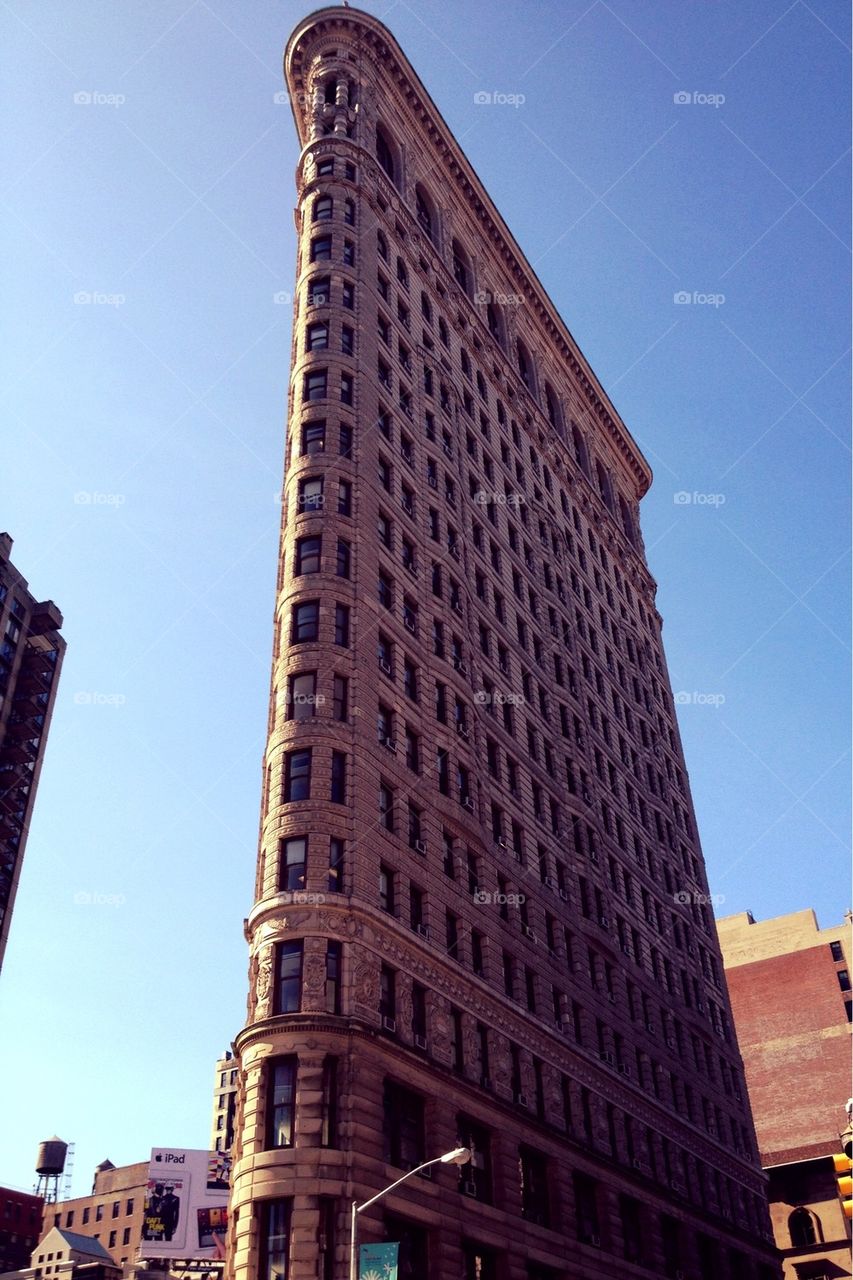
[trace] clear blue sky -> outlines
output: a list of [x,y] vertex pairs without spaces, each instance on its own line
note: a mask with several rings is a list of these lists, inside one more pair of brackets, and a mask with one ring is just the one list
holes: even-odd
[[[30,1185],[37,1141],[55,1132],[78,1145],[74,1190],[85,1193],[97,1161],[133,1162],[156,1144],[207,1145],[213,1062],[244,1019],[247,961],[241,926],[253,888],[273,602],[291,315],[273,296],[293,285],[295,135],[288,106],[276,105],[283,45],[304,7],[288,0],[158,0],[158,4],[11,0],[1,15],[6,54],[2,232],[12,250],[5,273],[2,525],[15,537],[15,559],[39,597],[53,597],[65,613],[68,650],[0,991],[1,1040],[8,1049],[0,1183]],[[532,4],[403,0],[365,6],[389,23],[653,466],[656,481],[642,508],[647,554],[658,581],[673,687],[687,696],[680,719],[711,882],[723,915],[749,908],[761,918],[813,905],[828,925],[848,907],[848,397],[848,10],[839,0],[566,0]],[[525,96],[521,105],[475,103],[476,92]],[[725,300],[674,303],[678,291]],[[677,503],[677,492],[725,499]]]

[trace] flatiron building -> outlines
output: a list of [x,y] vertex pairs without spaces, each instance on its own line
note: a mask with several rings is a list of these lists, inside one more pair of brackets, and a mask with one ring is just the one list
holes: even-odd
[[382,22],[346,6],[315,11],[290,36],[285,76],[298,136],[296,286],[273,664],[255,898],[245,926],[251,956],[248,1020],[234,1042],[239,1073],[228,1269],[239,1280],[345,1280],[349,1273],[349,1211],[422,1162],[464,1145],[472,1161],[415,1177],[360,1217],[360,1241],[400,1241],[400,1280],[553,1280],[603,1276],[762,1280],[777,1276],[765,1189],[726,989],[639,519],[639,504],[651,481],[649,466],[400,47]]

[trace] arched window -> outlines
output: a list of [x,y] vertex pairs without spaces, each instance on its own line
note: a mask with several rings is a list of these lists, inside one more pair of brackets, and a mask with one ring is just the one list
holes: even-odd
[[377,125],[376,134],[376,156],[379,164],[394,184],[397,185],[397,170],[394,153],[389,137],[382,125]]
[[553,388],[547,381],[545,384],[545,393],[546,407],[549,420],[552,426],[561,437],[564,437],[564,430],[561,409],[559,400]]
[[487,324],[491,336],[502,346],[504,345],[503,331],[500,314],[496,305],[492,301],[488,301],[486,310]]
[[788,1224],[792,1246],[803,1247],[822,1242],[823,1234],[820,1219],[812,1211],[800,1206],[789,1215]]
[[622,524],[625,535],[632,544],[635,543],[636,535],[635,525],[631,511],[625,499],[620,494],[619,503]]
[[524,343],[520,338],[517,342],[517,359],[519,375],[530,392],[534,393],[533,373],[531,357]]
[[572,422],[571,426],[572,442],[576,461],[584,473],[589,477],[589,460],[585,441],[576,423]]
[[326,195],[322,195],[317,197],[314,201],[312,213],[312,221],[322,221],[331,219],[333,215],[333,197]]
[[418,184],[416,188],[416,214],[419,224],[431,241],[436,242],[437,236],[437,221],[434,204],[422,186]]
[[468,257],[458,240],[454,239],[452,243],[452,257],[453,273],[457,282],[466,294],[471,295],[472,289],[471,284],[472,274]]
[[600,495],[606,506],[612,511],[615,509],[614,504],[612,488],[609,476],[600,461],[596,459],[596,477]]

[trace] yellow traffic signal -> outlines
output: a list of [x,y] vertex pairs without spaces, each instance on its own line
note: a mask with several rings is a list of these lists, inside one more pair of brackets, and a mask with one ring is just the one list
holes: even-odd
[[848,1154],[839,1153],[832,1157],[838,1185],[838,1190],[842,1203],[843,1212],[848,1219],[853,1218],[853,1162]]

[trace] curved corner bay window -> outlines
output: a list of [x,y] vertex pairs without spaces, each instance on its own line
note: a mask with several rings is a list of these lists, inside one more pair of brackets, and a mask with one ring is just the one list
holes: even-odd
[[268,1147],[273,1148],[289,1147],[293,1145],[294,1135],[295,1103],[297,1060],[295,1056],[284,1057],[270,1060],[268,1071],[268,1118],[269,1124]]

